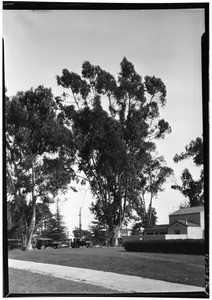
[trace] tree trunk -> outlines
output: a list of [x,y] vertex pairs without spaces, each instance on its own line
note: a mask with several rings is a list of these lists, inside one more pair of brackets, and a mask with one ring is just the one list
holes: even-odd
[[118,240],[119,235],[120,237],[120,231],[122,226],[122,222],[121,224],[119,224],[110,230],[109,236],[107,240],[107,246],[111,246],[112,247],[117,246],[119,245]]
[[152,227],[151,224],[152,219],[151,221],[152,218],[152,203],[153,197],[151,192],[151,195],[149,207],[149,217],[148,224],[149,222],[149,227]]
[[22,250],[25,251],[27,247],[27,235],[28,234],[24,233],[22,235]]
[[35,227],[36,217],[36,197],[34,193],[35,185],[35,181],[34,164],[34,158],[32,161],[32,215],[30,223],[26,237],[26,250],[31,251],[33,249],[32,246],[32,239]]

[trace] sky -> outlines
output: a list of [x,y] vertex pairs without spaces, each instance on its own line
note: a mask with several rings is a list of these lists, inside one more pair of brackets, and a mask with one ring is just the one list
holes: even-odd
[[[202,134],[202,97],[201,74],[201,37],[204,32],[204,9],[173,9],[171,10],[113,10],[47,11],[7,10],[3,11],[3,33],[5,49],[5,81],[8,96],[14,96],[17,91],[30,89],[42,84],[46,87],[51,87],[55,96],[62,95],[63,89],[56,84],[56,75],[61,75],[63,67],[80,74],[82,63],[87,60],[111,73],[116,77],[120,70],[120,63],[124,56],[134,64],[136,71],[143,77],[147,75],[161,78],[167,87],[167,104],[161,111],[161,117],[168,121],[172,128],[172,133],[166,136],[164,140],[157,142],[157,149],[160,155],[164,156],[168,166],[174,168],[174,178],[169,179],[163,190],[153,202],[153,206],[157,210],[158,224],[168,223],[168,215],[179,208],[179,205],[186,200],[179,192],[169,188],[176,181],[180,184],[180,176],[184,168],[189,168],[195,179],[199,177],[200,169],[194,165],[191,159],[185,160],[177,164],[173,164],[173,156],[177,153],[181,153],[189,142]],[[79,225],[79,210],[82,206],[82,228],[87,230],[92,218],[89,208],[92,198],[88,187],[79,187],[78,194],[70,191],[65,195],[60,195],[60,208],[66,225],[70,232]]]

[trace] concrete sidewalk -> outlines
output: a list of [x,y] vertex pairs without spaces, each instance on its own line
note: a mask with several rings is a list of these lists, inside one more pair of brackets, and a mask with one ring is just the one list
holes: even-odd
[[133,293],[172,292],[204,292],[205,288],[199,287],[167,282],[163,281],[150,279],[134,276],[117,274],[117,273],[99,271],[95,270],[80,268],[71,267],[51,264],[37,263],[29,261],[24,261],[9,259],[9,267],[14,268],[25,270],[46,275],[50,275],[56,277],[64,279],[78,282],[82,282],[98,286],[123,292],[124,293]]

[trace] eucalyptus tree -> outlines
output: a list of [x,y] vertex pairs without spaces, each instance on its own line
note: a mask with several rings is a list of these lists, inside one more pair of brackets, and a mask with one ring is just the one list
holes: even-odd
[[[161,79],[153,76],[147,76],[143,78],[136,72],[132,63],[124,57],[121,63],[121,70],[117,78],[99,66],[95,66],[87,61],[83,63],[81,76],[66,69],[62,69],[62,74],[56,77],[58,84],[67,89],[74,102],[74,105],[62,105],[64,112],[64,118],[69,121],[69,125],[72,129],[73,136],[76,152],[76,159],[79,172],[84,173],[84,178],[90,185],[90,189],[96,201],[92,203],[91,210],[99,222],[106,225],[110,233],[108,241],[112,246],[117,239],[118,233],[123,223],[132,217],[135,202],[149,183],[141,184],[142,176],[154,161],[156,149],[155,139],[164,138],[166,134],[171,132],[171,128],[165,120],[160,118],[159,108],[166,105],[166,88]],[[165,180],[159,180],[157,189],[151,185],[153,197]],[[164,172],[161,172],[158,176],[162,178]],[[164,179],[168,176],[167,171]]]
[[25,92],[18,92],[15,96],[10,99],[6,96],[5,101],[5,126],[6,130],[5,134],[6,146],[7,196],[9,203],[10,212],[12,222],[19,222],[23,238],[24,248],[32,250],[31,241],[35,227],[36,219],[36,203],[39,201],[47,203],[51,199],[55,197],[58,191],[65,191],[70,182],[74,177],[74,172],[72,165],[74,161],[69,152],[68,156],[63,145],[68,144],[70,149],[72,142],[72,135],[70,130],[66,127],[60,114],[57,102],[50,89],[39,86],[38,88],[29,90]]

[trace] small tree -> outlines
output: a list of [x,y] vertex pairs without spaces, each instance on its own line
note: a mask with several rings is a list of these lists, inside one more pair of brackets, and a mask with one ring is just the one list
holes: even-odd
[[56,211],[55,213],[49,221],[48,226],[46,230],[42,231],[42,237],[49,237],[57,241],[62,240],[67,238],[67,233],[66,228],[64,224],[63,218],[60,212],[59,205],[59,198],[57,198],[56,201]]
[[[139,177],[139,184],[141,192],[139,196],[135,199],[134,204],[134,209],[138,215],[138,219],[141,220],[141,223],[145,224],[145,227],[149,227],[154,226],[155,222],[155,218],[156,212],[154,208],[152,212],[153,199],[157,197],[159,192],[164,191],[164,184],[169,177],[173,175],[173,171],[171,168],[167,167],[164,159],[161,155],[160,157],[156,157],[151,159],[148,163],[142,170]],[[149,203],[147,211],[147,203]],[[154,221],[150,219],[153,217]]]
[[91,224],[90,229],[92,237],[92,242],[96,245],[106,245],[107,238],[108,232],[107,228],[105,228],[105,226],[98,223],[100,222],[96,221],[92,221],[92,226]]
[[136,235],[136,234],[140,233],[141,228],[154,228],[156,226],[157,220],[157,213],[155,208],[153,207],[149,208],[151,207],[149,206],[147,211],[143,217],[141,222],[136,222],[132,229],[132,235]]
[[[198,180],[194,180],[191,174],[187,168],[183,170],[181,178],[182,184],[183,185],[172,185],[171,188],[179,191],[189,200],[189,204],[191,207],[194,206],[204,205],[204,171],[202,168],[201,172],[200,177]],[[196,166],[203,166],[203,140],[199,137],[195,139],[197,140],[192,140],[185,148],[185,152],[182,152],[179,156],[177,153],[174,157],[174,162],[177,162],[176,163],[180,161],[191,157]]]

